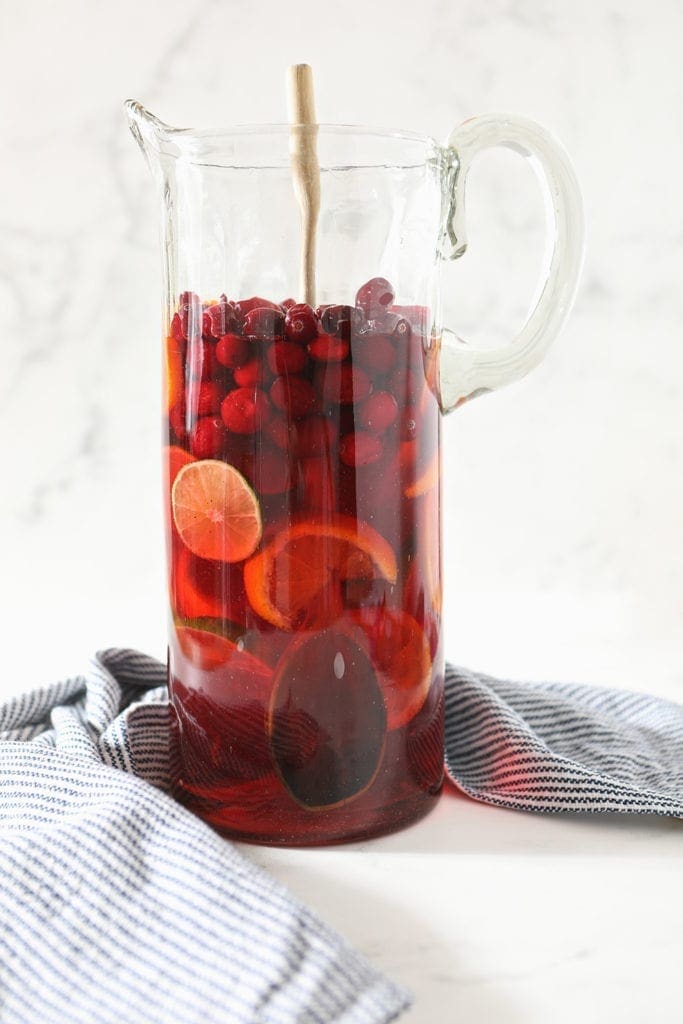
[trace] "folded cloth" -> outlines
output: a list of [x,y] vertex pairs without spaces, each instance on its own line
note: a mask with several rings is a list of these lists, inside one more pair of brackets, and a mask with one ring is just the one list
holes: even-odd
[[446,771],[453,782],[469,796],[488,803],[521,810],[555,812],[615,812],[648,813],[683,817],[683,707],[663,699],[622,690],[554,683],[510,683],[448,665],[446,676]]
[[[111,650],[99,653],[86,674],[12,700],[0,707],[0,1023],[5,1024],[92,1024],[194,1024],[372,1024],[394,1020],[408,1004],[408,995],[385,979],[290,894],[169,796],[169,717],[164,665],[134,651]],[[446,674],[446,770],[454,783],[477,800],[523,810],[649,812],[683,817],[683,708],[662,699],[621,691],[561,684],[516,684],[448,666]]]
[[279,884],[240,855],[238,850],[168,796],[168,704],[163,665],[134,651],[109,650],[96,657],[89,672],[0,705],[0,1021],[6,1024],[195,1024],[382,1024],[396,1018],[409,1001],[406,993],[388,981]]

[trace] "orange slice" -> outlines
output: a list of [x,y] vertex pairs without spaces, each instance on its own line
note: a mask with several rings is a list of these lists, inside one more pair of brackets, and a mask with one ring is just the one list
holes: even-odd
[[165,352],[166,383],[165,390],[165,407],[168,411],[182,399],[184,386],[184,377],[183,354],[181,343],[169,335],[166,341]]
[[173,445],[164,447],[163,456],[163,467],[168,479],[168,490],[170,491],[179,472],[185,465],[195,461],[195,458],[188,452],[176,445]]
[[385,607],[367,607],[353,613],[353,617],[363,629],[369,642],[369,651],[372,662],[377,669],[387,712],[387,726],[389,730],[400,728],[413,718],[424,704],[430,686],[431,676],[431,660],[428,639],[416,620],[409,614],[400,610],[391,610]]
[[433,489],[438,484],[439,476],[439,455],[437,450],[434,454],[427,467],[413,483],[406,487],[404,493],[406,497],[411,498],[417,497]]
[[314,518],[282,530],[255,556],[244,566],[244,582],[249,603],[260,616],[281,629],[292,630],[299,624],[302,614],[310,611],[317,615],[316,625],[321,626],[320,615],[324,616],[340,581],[361,571],[395,584],[397,576],[397,563],[392,547],[377,531],[364,522],[350,516],[338,515],[323,519]]
[[202,558],[231,563],[241,561],[253,553],[261,539],[262,531],[261,511],[256,496],[244,476],[233,465],[217,460],[200,460],[188,464],[181,468],[172,487],[171,500],[173,519],[180,538],[190,551]]

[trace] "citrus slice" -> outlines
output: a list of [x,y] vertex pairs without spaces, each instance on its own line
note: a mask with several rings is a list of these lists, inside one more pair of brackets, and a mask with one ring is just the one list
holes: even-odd
[[171,498],[173,518],[178,533],[183,542],[193,553],[202,558],[231,563],[241,561],[253,553],[261,539],[262,529],[261,511],[256,496],[244,476],[233,466],[225,462],[209,459],[189,463],[180,470],[172,487]]
[[165,406],[168,411],[181,400],[184,386],[184,373],[182,344],[171,335],[166,340],[165,355],[166,382],[165,391]]
[[195,461],[194,457],[188,452],[176,445],[165,446],[163,453],[163,462],[164,472],[167,473],[168,485],[169,492],[179,472],[186,465]]
[[406,487],[404,493],[407,498],[414,498],[426,493],[434,488],[438,484],[439,476],[439,455],[437,450],[434,454],[427,467],[417,478],[413,483]]
[[341,580],[361,571],[395,584],[397,577],[397,563],[392,547],[377,531],[366,523],[351,516],[338,515],[328,518],[313,518],[282,530],[255,556],[244,566],[244,579],[247,597],[254,611],[280,629],[290,630],[299,625],[303,614],[310,610],[317,615],[316,626],[324,622],[325,609],[332,605]]
[[402,727],[416,715],[424,703],[430,688],[432,664],[428,639],[416,620],[406,612],[379,606],[360,609],[353,613],[353,618],[363,629],[369,644],[369,655],[377,672],[387,712],[387,729],[392,730]]

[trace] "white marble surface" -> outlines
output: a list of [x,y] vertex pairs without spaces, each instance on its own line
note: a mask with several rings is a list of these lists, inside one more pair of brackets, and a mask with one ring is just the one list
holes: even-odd
[[[499,109],[524,113],[551,127],[571,152],[584,192],[589,228],[587,265],[573,318],[543,367],[522,384],[464,408],[445,425],[449,657],[496,674],[585,680],[634,687],[679,699],[683,693],[683,289],[681,5],[672,0],[643,5],[633,0],[500,0],[343,2],[328,9],[317,3],[121,0],[115,5],[27,0],[2,8],[0,72],[3,142],[0,199],[0,431],[3,438],[0,537],[3,662],[0,694],[74,670],[93,648],[110,644],[136,645],[161,656],[164,626],[158,459],[158,255],[152,185],[125,126],[121,102],[131,94],[177,125],[284,118],[283,69],[288,62],[306,59],[317,65],[319,115],[325,119],[404,127],[444,137],[454,124],[475,113]],[[544,819],[498,811],[450,795],[431,819],[400,836],[349,850],[252,852],[419,996],[411,1022],[679,1021],[682,829],[675,823]],[[511,155],[486,157],[474,173],[470,199],[470,253],[446,272],[448,320],[460,333],[487,343],[504,338],[524,314],[539,259],[540,207],[527,169]]]

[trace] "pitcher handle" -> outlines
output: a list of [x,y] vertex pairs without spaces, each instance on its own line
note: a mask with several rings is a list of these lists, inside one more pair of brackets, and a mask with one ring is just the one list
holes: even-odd
[[446,257],[460,257],[467,249],[464,206],[466,180],[472,161],[483,150],[499,146],[509,148],[530,160],[541,184],[546,206],[548,250],[547,266],[538,299],[521,330],[508,344],[492,350],[477,350],[470,347],[452,331],[444,329],[441,339],[439,357],[439,388],[442,411],[447,412],[471,398],[521,378],[540,362],[551,343],[559,333],[572,306],[582,266],[584,243],[584,225],[581,195],[572,167],[564,150],[541,126],[528,119],[503,115],[485,115],[468,120],[456,128],[446,143],[456,160],[450,218],[447,226]]

